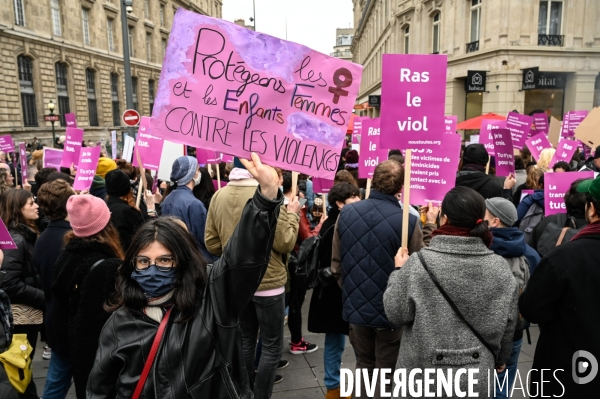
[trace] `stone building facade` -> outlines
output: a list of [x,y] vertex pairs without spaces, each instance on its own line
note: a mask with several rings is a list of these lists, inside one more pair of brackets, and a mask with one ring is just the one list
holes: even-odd
[[336,44],[333,49],[335,50],[330,54],[330,56],[338,58],[349,61],[352,61],[352,54],[350,48],[352,43],[354,30],[353,28],[336,28]]
[[[121,130],[121,115],[126,108],[121,19],[121,0],[0,0],[0,135],[12,134],[15,141],[37,137],[47,144],[51,143],[51,122],[44,122],[44,115],[49,114],[48,105],[51,101],[55,104],[55,114],[76,113],[78,127],[84,128],[86,141],[107,138],[111,129]],[[131,73],[134,85],[134,107],[143,115],[150,115],[160,73],[162,61],[174,14],[179,7],[207,15],[221,17],[222,0],[133,0],[133,11],[127,15],[131,53]],[[64,119],[55,123],[57,137],[65,132]]]
[[[352,45],[353,61],[365,66],[357,107],[361,115],[379,116],[379,108],[368,108],[368,96],[381,94],[382,54],[389,53],[447,54],[448,60],[446,103],[446,115],[457,115],[459,121],[484,113],[493,112],[505,115],[513,110],[523,113],[543,111],[561,120],[564,113],[571,110],[588,110],[600,104],[600,1],[553,0],[353,0],[356,31]],[[487,75],[486,89],[478,92],[468,92],[466,82],[469,71],[480,71]],[[536,72],[535,81],[529,89],[523,90],[523,78],[531,67]]]

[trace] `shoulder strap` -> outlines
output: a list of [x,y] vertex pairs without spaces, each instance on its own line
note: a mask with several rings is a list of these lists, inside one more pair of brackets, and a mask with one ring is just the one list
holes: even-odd
[[106,259],[100,259],[100,260],[94,263],[90,268],[88,272],[88,274],[95,268],[105,260]]
[[152,344],[150,352],[143,369],[135,389],[132,399],[138,399],[140,396],[148,376],[153,364],[164,334],[166,327],[168,323],[171,312],[173,308],[171,307],[167,312],[163,318],[158,329]]
[[570,228],[568,227],[563,227],[560,235],[556,243],[556,247],[561,245],[567,232]]
[[424,268],[428,273],[431,279],[434,283],[442,295],[455,312],[458,317],[466,324],[473,333],[490,352],[493,356],[496,363],[497,360],[497,356],[495,352],[491,346],[480,334],[466,319],[460,311],[455,304],[444,290],[440,284],[437,278],[429,269],[425,261],[421,252],[418,252],[417,254]]

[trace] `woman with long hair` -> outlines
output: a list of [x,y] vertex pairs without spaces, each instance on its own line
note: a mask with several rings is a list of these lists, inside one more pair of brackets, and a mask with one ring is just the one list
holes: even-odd
[[539,158],[536,165],[536,168],[547,170],[550,169],[550,163],[553,158],[556,151],[556,149],[552,148],[547,148],[543,150],[542,150],[539,156]]
[[[283,196],[278,189],[278,179],[274,169],[262,164],[258,156],[252,153],[252,161],[241,161],[259,184],[253,198],[246,204],[239,222],[220,259],[209,270],[193,236],[177,222],[167,218],[160,218],[146,223],[137,232],[119,270],[116,295],[109,308],[114,311],[103,329],[94,367],[89,377],[88,398],[131,397],[137,387],[141,392],[141,397],[167,399],[194,397],[199,398],[227,398],[252,397],[252,392],[242,355],[239,315],[257,289],[268,265]],[[146,362],[160,325],[166,325],[156,356],[151,364]],[[140,377],[146,363],[152,370],[145,380]]]
[[212,180],[211,176],[207,169],[203,167],[200,167],[200,171],[201,177],[200,184],[194,186],[192,192],[195,197],[202,202],[208,212],[211,200],[215,192],[215,189]]
[[[434,232],[429,246],[408,257],[406,249],[402,248],[396,257],[396,270],[391,274],[383,299],[386,315],[395,326],[404,328],[396,369],[439,369],[448,377],[452,371],[452,379],[458,369],[479,369],[478,383],[468,388],[483,397],[488,397],[488,375],[494,375],[493,370],[503,371],[512,349],[512,338],[518,317],[518,286],[505,260],[489,249],[493,238],[485,219],[486,207],[484,198],[478,192],[466,187],[456,187],[446,194],[441,207],[441,227]],[[466,375],[460,378],[460,389],[465,391],[468,385]],[[436,392],[439,388],[434,381],[431,391]]]
[[104,304],[114,292],[118,268],[122,262],[123,256],[118,233],[110,222],[111,215],[107,205],[102,199],[89,195],[77,195],[69,198],[66,206],[72,231],[65,235],[65,249],[56,261],[54,274],[53,289],[57,305],[68,309],[68,339],[77,399],[85,398],[88,376],[93,366],[101,330],[110,315],[104,309]]

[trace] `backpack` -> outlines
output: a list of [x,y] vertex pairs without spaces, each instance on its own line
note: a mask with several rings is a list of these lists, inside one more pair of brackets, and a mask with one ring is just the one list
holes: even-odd
[[[530,277],[530,266],[525,256],[518,256],[520,257],[508,258],[504,258],[507,262],[512,273],[518,285],[519,297],[525,289]],[[521,330],[527,327],[527,322],[519,312],[519,317],[517,321],[516,330]]]
[[527,212],[521,221],[519,228],[520,231],[524,232],[525,236],[525,240],[526,244],[530,244],[532,239],[532,235],[533,231],[537,225],[544,217],[544,211],[543,207],[534,202],[529,208]]
[[583,229],[583,227],[578,229],[574,218],[569,216],[566,214],[557,214],[556,222],[550,222],[546,227],[538,240],[537,246],[537,250],[541,257],[545,256],[554,248],[561,245],[563,243],[569,242],[575,235]]
[[[322,236],[318,235],[310,237],[303,241],[298,250],[296,272],[296,277],[301,284],[305,285],[307,290],[315,288],[319,282],[318,276],[319,274],[319,248],[322,241]],[[331,228],[336,227],[333,224],[323,235],[324,237]]]

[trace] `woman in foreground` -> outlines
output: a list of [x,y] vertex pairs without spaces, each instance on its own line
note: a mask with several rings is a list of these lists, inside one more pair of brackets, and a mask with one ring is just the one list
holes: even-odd
[[[262,164],[258,156],[252,153],[252,161],[241,160],[259,184],[253,199],[246,205],[240,221],[221,258],[209,270],[198,249],[195,240],[181,225],[170,219],[159,219],[148,222],[140,228],[134,237],[119,272],[116,297],[112,302],[113,313],[102,331],[95,364],[88,381],[88,398],[204,398],[247,398],[252,396],[243,359],[238,322],[239,315],[258,287],[268,265],[276,227],[278,214],[283,198],[278,188],[278,178],[274,169]],[[140,377],[149,355],[155,336],[163,318],[169,318],[162,339],[146,380]]]

